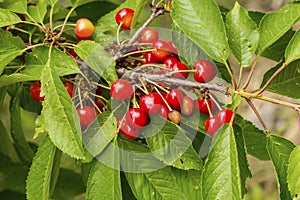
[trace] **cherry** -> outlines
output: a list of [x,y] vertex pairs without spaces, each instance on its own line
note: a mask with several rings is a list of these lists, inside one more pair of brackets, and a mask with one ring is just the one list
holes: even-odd
[[95,99],[95,103],[99,110],[102,111],[103,111],[104,105],[104,103],[100,98],[96,97]]
[[64,86],[66,89],[70,97],[72,98],[73,94],[74,86],[74,84],[68,81],[66,81],[65,83],[64,81]]
[[[232,110],[224,109],[220,111],[219,111],[217,115],[216,115],[218,119],[221,124],[225,124],[230,123],[231,119],[233,115],[234,114]],[[235,117],[233,120],[233,124],[232,122],[233,126],[235,122]]]
[[[169,68],[174,72],[182,70],[188,70],[188,67],[184,64],[177,60],[176,58],[169,57],[164,60],[164,64],[165,64],[167,68]],[[188,76],[188,72],[180,72],[178,73],[174,73],[176,74],[172,75],[173,78],[182,79],[186,79]]]
[[153,52],[153,55],[154,59],[159,60],[157,61],[163,60],[168,57],[169,57],[171,53],[170,50],[170,46],[168,42],[162,40],[158,40],[158,41],[154,43],[152,47],[156,49],[156,50],[157,51]]
[[146,64],[157,63],[157,60],[155,59],[154,58],[153,52],[145,52],[143,58],[144,56],[145,61],[141,64]]
[[159,113],[163,103],[163,101],[160,95],[156,92],[155,92],[151,94],[147,94],[141,97],[140,98],[139,103],[140,101],[140,108],[144,110],[147,114],[157,114]]
[[149,117],[148,115],[143,109],[139,108],[128,108],[130,109],[126,112],[125,117],[128,124],[130,126],[135,129],[139,130],[146,126],[149,122]]
[[169,111],[168,118],[169,120],[176,124],[179,124],[181,121],[181,115],[178,111],[174,110],[173,109],[170,113]]
[[75,34],[77,37],[77,38],[81,40],[90,38],[92,34],[93,34],[95,29],[94,26],[90,20],[86,18],[81,18],[76,21],[76,26],[74,30]]
[[116,13],[115,19],[118,25],[122,23],[121,28],[125,30],[130,30],[130,29],[132,22],[134,14],[134,10],[133,10],[129,8],[124,8],[120,10]]
[[204,83],[211,81],[216,75],[217,74],[217,70],[216,69],[212,63],[206,60],[198,60],[194,65],[194,69],[198,70],[194,73],[194,78],[197,82]]
[[78,114],[80,121],[80,123],[82,130],[85,130],[91,122],[95,119],[96,115],[93,107],[89,106],[84,106],[86,107],[79,108],[76,110]]
[[140,39],[139,42],[144,43],[154,43],[158,41],[159,37],[159,33],[155,30],[151,28],[148,28],[148,27],[144,29],[140,35]]
[[163,104],[160,109],[160,110],[158,114],[162,117],[166,119],[168,119],[168,116],[170,111],[166,105],[164,104]]
[[182,113],[185,115],[191,115],[193,112],[194,108],[194,104],[193,100],[189,97],[188,96],[184,96],[183,98],[182,107]]
[[[209,114],[209,110],[206,104],[204,99],[197,99],[195,105],[196,103],[196,108],[197,108],[199,112],[206,114]],[[216,110],[216,106],[214,102],[210,99],[207,99],[207,102],[212,113],[213,112]]]
[[133,89],[132,85],[126,80],[121,79],[117,79],[112,85],[110,91],[111,96],[115,99],[120,100],[124,100],[128,99],[132,97],[134,92]]
[[[121,117],[117,119],[117,126],[118,126],[121,133],[127,138],[131,140],[134,139],[136,139],[139,134],[139,131],[138,130],[133,128],[129,126],[125,119],[122,121],[122,118],[123,117]],[[122,122],[121,124],[121,120]]]
[[44,101],[44,96],[41,97],[40,95],[41,89],[41,85],[39,81],[36,81],[32,83],[30,87],[30,93],[33,99],[42,102],[40,101]]
[[78,56],[76,52],[75,53],[74,49],[71,49],[70,48],[69,53],[72,57],[77,58]]
[[184,94],[183,93],[181,90],[174,88],[175,89],[171,89],[169,93],[165,94],[164,97],[167,102],[171,108],[175,110],[180,111],[181,109],[180,110],[182,103]]
[[205,124],[205,128],[208,134],[212,136],[216,135],[215,134],[222,125],[222,122],[221,124],[217,116],[213,116],[215,117],[210,117],[206,119]]

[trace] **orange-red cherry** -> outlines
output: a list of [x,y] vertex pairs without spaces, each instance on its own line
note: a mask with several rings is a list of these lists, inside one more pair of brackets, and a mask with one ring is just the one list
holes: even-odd
[[95,29],[93,24],[89,19],[85,18],[81,18],[76,21],[76,26],[74,30],[75,34],[76,35],[78,39],[82,40],[86,39],[90,39],[91,35],[93,34]]

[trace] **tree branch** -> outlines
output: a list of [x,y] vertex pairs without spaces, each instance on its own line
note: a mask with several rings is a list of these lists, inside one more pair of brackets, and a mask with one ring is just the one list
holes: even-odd
[[163,75],[149,74],[144,72],[140,72],[128,70],[122,68],[120,69],[116,69],[116,70],[120,77],[124,79],[131,80],[138,80],[142,78],[155,82],[162,82],[171,84],[176,86],[180,86],[198,89],[202,90],[205,89],[216,91],[217,91],[226,95],[228,95],[228,87],[224,87],[223,84],[215,84],[201,83],[184,80],[173,78],[168,77],[167,75]]

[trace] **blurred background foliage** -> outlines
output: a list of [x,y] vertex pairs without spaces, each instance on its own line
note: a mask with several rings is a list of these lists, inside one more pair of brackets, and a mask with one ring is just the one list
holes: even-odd
[[[280,199],[277,190],[275,173],[271,161],[260,161],[250,156],[249,161],[250,167],[253,175],[252,179],[247,181],[248,189],[248,193],[245,198],[248,200],[273,200]],[[254,102],[271,132],[282,136],[299,145],[299,134],[297,126],[295,113],[289,109],[263,102],[255,101]],[[101,0],[92,2],[79,7],[76,10],[76,14],[70,19],[75,21],[78,17],[85,17],[90,19],[96,24],[99,18],[118,6],[124,0]],[[250,11],[271,12],[279,9],[289,0],[240,0],[239,3]],[[35,115],[27,111],[22,110],[22,119],[24,131],[26,134],[26,138],[33,143],[39,143],[39,141],[33,139],[35,128]],[[274,66],[274,62],[267,59],[260,59],[258,63],[257,71],[255,72],[251,87],[253,89],[261,84],[262,77],[261,75]],[[6,96],[4,105],[0,111],[1,119],[6,130],[10,130],[9,105],[10,97]],[[260,124],[252,110],[248,108],[248,105],[242,104],[238,111],[243,116],[251,121],[256,125],[261,128]],[[150,26],[156,27],[171,28],[171,17],[167,14],[153,21]],[[67,157],[62,160],[62,168],[69,169],[79,172],[79,167],[73,159]],[[1,197],[5,192],[5,196],[9,196],[13,199],[22,199],[26,198],[22,194],[7,190],[1,191],[1,184],[0,187],[0,191]],[[235,0],[216,0],[218,4],[224,7],[229,8],[233,7]],[[147,6],[141,16],[140,22],[143,22],[150,14],[150,10]],[[70,3],[68,0],[60,0],[60,5],[69,7]],[[232,58],[232,65],[235,66],[235,62]],[[83,199],[82,195],[75,199]],[[274,95],[269,93],[268,95]]]

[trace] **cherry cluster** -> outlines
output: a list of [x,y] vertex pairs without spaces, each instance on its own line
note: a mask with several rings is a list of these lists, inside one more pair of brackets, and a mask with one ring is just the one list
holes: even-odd
[[[163,118],[177,124],[181,123],[182,115],[187,116],[192,115],[195,110],[204,114],[210,114],[205,123],[205,128],[212,137],[224,123],[234,123],[233,115],[233,111],[221,108],[216,97],[207,90],[201,91],[197,93],[197,99],[193,99],[180,88],[174,85],[163,82],[148,80],[144,78],[137,80],[120,78],[113,83],[110,88],[110,95],[113,100],[124,102],[131,102],[123,116],[117,116],[117,124],[120,133],[129,139],[133,139],[137,138],[142,129],[150,123],[151,115],[159,115]],[[163,76],[177,80],[185,80],[192,76],[194,80],[200,83],[206,83],[216,78],[217,70],[213,64],[207,60],[199,60],[195,62],[192,69],[182,62],[177,49],[172,41],[161,40],[158,32],[152,28],[147,27],[142,30],[133,44],[128,44],[126,47],[127,52],[118,59],[116,69],[122,68],[148,74],[154,74]],[[83,88],[84,83],[76,84],[79,91],[74,91],[74,81],[65,81],[64,85],[69,94],[72,99],[80,99],[75,102],[82,130],[85,130],[95,118],[97,113],[100,113],[106,109],[105,105],[107,100],[102,96],[102,90],[108,87],[106,85],[86,86],[81,93],[79,88]],[[95,28],[91,21],[85,18],[81,18],[77,20],[74,32],[78,40],[90,40]],[[134,14],[133,10],[129,8],[122,8],[116,15],[115,19],[120,28],[124,30],[129,30],[131,26]],[[40,82],[34,81],[30,88],[30,93],[33,99],[42,102],[45,98],[40,96],[40,90],[41,86]],[[84,98],[88,96],[85,91],[93,93],[94,100],[90,103],[86,103]],[[75,52],[70,49],[70,53],[74,58],[78,58]],[[219,107],[219,111],[214,117],[213,115]],[[194,88],[189,88],[190,91],[194,92]]]

